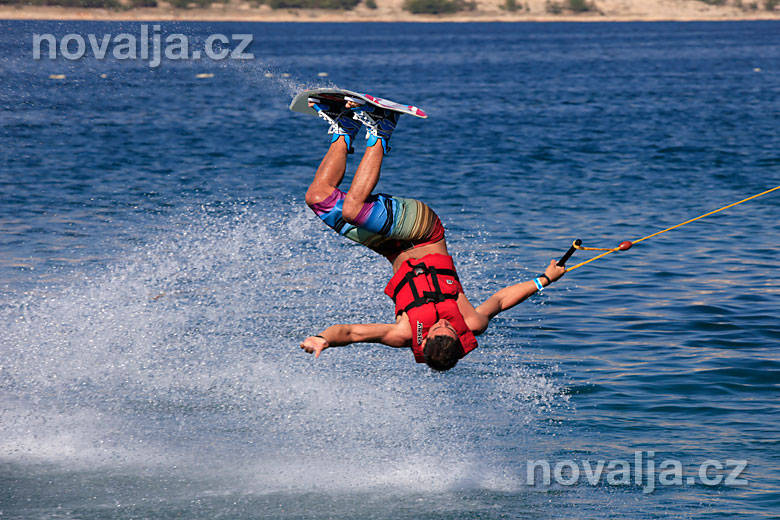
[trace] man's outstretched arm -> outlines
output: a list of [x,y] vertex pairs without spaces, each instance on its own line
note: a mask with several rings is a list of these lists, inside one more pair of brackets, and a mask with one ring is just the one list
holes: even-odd
[[394,347],[404,347],[409,345],[411,333],[405,334],[401,323],[389,324],[380,324],[346,324],[332,325],[318,335],[306,338],[299,346],[308,353],[314,353],[315,357],[319,357],[320,353],[327,348],[347,345],[360,342],[369,343],[379,343]]
[[[532,281],[525,281],[503,288],[490,297],[475,309],[478,314],[485,318],[483,324],[477,332],[480,333],[486,329],[489,321],[499,313],[509,309],[522,302],[538,290],[536,284]],[[565,272],[565,267],[558,267],[555,260],[551,260],[544,274],[550,279],[550,283],[543,277],[540,278],[542,285],[546,286],[562,277]]]

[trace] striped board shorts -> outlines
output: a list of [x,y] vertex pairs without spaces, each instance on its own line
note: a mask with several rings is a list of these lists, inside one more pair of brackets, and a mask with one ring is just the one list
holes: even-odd
[[336,188],[329,197],[318,203],[310,205],[311,209],[330,227],[340,234],[371,249],[392,261],[402,252],[412,248],[437,242],[445,238],[444,229],[438,215],[425,204],[415,199],[396,197],[384,194],[373,194],[367,199],[354,224],[350,224],[343,219],[342,208],[346,193]]

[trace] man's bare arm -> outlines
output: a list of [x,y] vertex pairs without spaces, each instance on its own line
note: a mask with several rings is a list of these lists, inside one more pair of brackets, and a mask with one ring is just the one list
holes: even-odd
[[[509,309],[522,302],[537,291],[536,284],[532,281],[525,281],[501,289],[476,308],[477,313],[488,318],[484,323],[484,328],[477,332],[482,333],[490,320],[499,313]],[[565,273],[565,268],[557,266],[556,260],[552,260],[545,271],[545,275],[549,277],[550,282],[541,277],[541,282],[543,286],[547,286],[548,284],[557,280]]]
[[327,348],[349,345],[355,343],[379,343],[394,347],[407,347],[412,333],[405,334],[403,324],[399,322],[394,324],[344,324],[332,325],[318,335],[306,338],[300,345],[307,353],[315,353],[315,357],[319,357],[320,353]]

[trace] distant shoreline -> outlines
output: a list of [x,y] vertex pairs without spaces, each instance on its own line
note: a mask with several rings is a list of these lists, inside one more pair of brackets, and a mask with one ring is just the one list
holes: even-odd
[[650,10],[637,9],[622,13],[606,9],[596,13],[592,12],[579,14],[515,13],[506,12],[493,5],[481,6],[475,11],[468,11],[445,15],[417,15],[409,13],[396,6],[390,9],[370,10],[361,6],[351,11],[340,11],[305,9],[271,9],[267,7],[222,6],[200,9],[175,9],[166,7],[150,8],[139,8],[117,11],[99,8],[81,8],[46,6],[22,6],[0,5],[0,20],[137,21],[283,22],[523,22],[644,22],[739,21],[751,21],[780,20],[780,12],[759,10],[741,11],[729,6],[713,6],[693,0],[693,6],[673,12],[664,9]]

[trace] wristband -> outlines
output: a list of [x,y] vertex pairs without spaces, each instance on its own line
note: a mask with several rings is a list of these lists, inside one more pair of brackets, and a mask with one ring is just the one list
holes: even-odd
[[536,279],[533,279],[534,284],[535,284],[538,291],[542,291],[544,286],[542,285],[540,279],[538,278],[534,278]]
[[539,278],[545,278],[547,281],[549,286],[552,282],[551,280],[547,275],[543,273],[538,275]]

